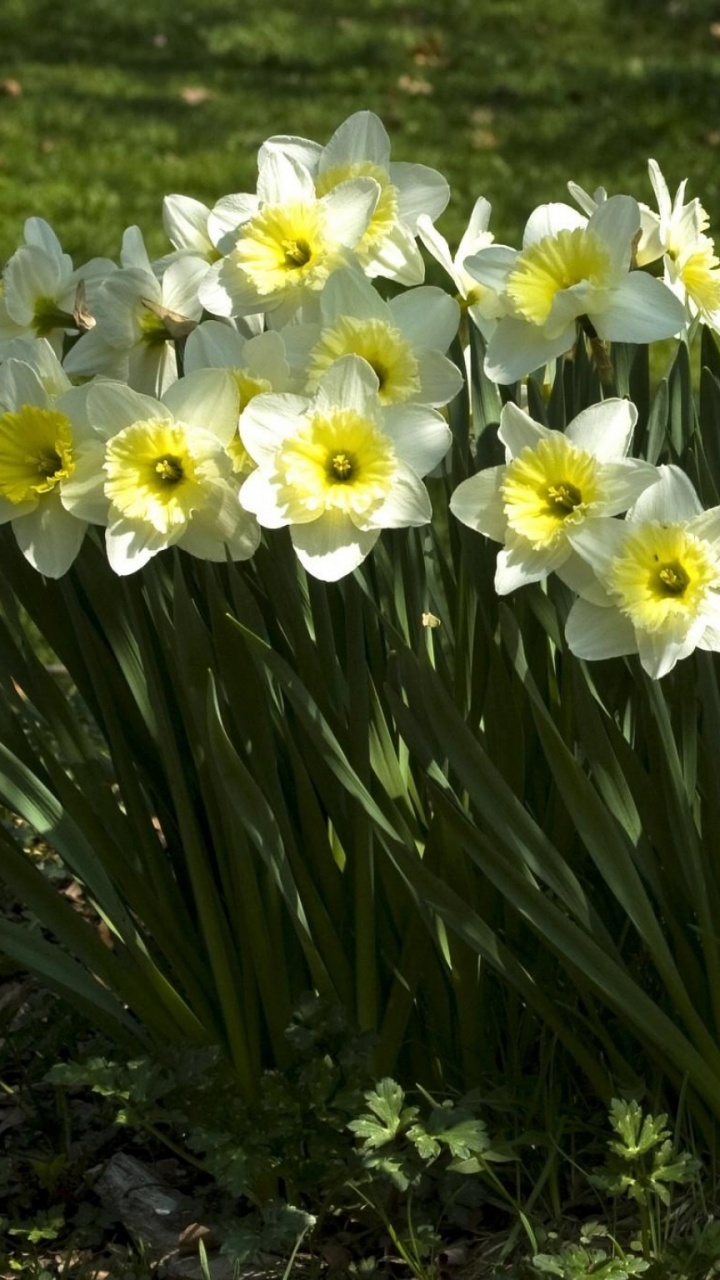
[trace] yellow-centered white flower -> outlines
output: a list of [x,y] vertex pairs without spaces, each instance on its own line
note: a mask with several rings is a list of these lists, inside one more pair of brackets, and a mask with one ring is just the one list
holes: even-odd
[[640,211],[637,202],[628,196],[614,196],[600,204],[588,219],[566,204],[548,204],[536,209],[526,225],[521,252],[493,244],[465,260],[465,268],[480,283],[497,291],[508,310],[489,339],[485,365],[487,375],[495,381],[509,384],[570,350],[575,344],[580,327],[588,336],[610,341],[645,343],[677,334],[684,327],[684,310],[672,292],[661,282],[633,268],[633,253],[640,231]]
[[88,522],[69,514],[63,504],[66,486],[72,481],[79,451],[93,434],[84,414],[85,389],[72,388],[48,342],[17,342],[12,349],[23,358],[8,358],[0,369],[0,523],[10,522],[17,542],[26,559],[46,577],[57,578],[67,572],[81,546]]
[[378,379],[367,361],[351,354],[336,361],[321,380],[314,398],[291,395],[259,395],[247,406],[241,425],[242,441],[258,466],[246,479],[240,494],[240,503],[268,528],[288,527],[298,557],[309,574],[333,582],[355,569],[372,549],[382,529],[421,525],[431,518],[430,499],[420,478],[437,465],[449,447],[450,433],[441,416],[428,407],[413,405],[382,406],[378,396]]
[[312,175],[299,161],[279,151],[270,151],[261,159],[257,196],[229,196],[218,202],[208,220],[208,229],[223,257],[209,272],[198,293],[203,306],[216,316],[248,316],[259,312],[270,313],[275,328],[294,318],[301,307],[317,310],[317,297],[334,270],[353,261],[352,251],[365,232],[380,195],[380,187],[372,177],[349,178],[318,197]]
[[237,503],[241,477],[235,474],[229,447],[235,436],[237,419],[237,390],[230,372],[207,368],[188,375],[170,387],[161,401],[141,395],[119,383],[99,382],[87,391],[87,415],[96,428],[96,438],[78,454],[73,477],[62,496],[67,507],[87,520],[106,526],[106,545],[110,566],[121,576],[135,571],[161,550],[175,544],[198,558],[222,561],[228,558],[245,559],[252,555],[260,539],[257,524]]
[[259,159],[261,166],[273,152],[293,157],[312,174],[317,194],[324,197],[350,179],[372,179],[379,188],[378,200],[365,231],[354,247],[356,259],[369,277],[384,276],[412,286],[423,282],[424,264],[415,241],[420,215],[426,215],[433,221],[444,211],[449,199],[449,185],[438,172],[422,165],[391,161],[390,139],[380,119],[372,112],[362,111],[354,114],[341,124],[325,147],[303,137],[273,136],[260,148]]
[[660,678],[697,647],[720,650],[720,506],[704,512],[694,489],[684,473],[674,466],[659,467],[659,482],[640,496],[623,521],[590,521],[575,544],[592,568],[604,590],[604,595],[578,599],[571,610],[566,627],[567,643],[577,656],[591,660],[638,652],[643,668],[654,678]]
[[462,386],[462,376],[454,364],[444,354],[457,332],[460,314],[458,303],[438,288],[423,286],[407,291],[388,302],[384,301],[370,282],[357,269],[344,269],[334,274],[323,291],[320,301],[321,317],[318,325],[294,325],[283,331],[288,357],[298,372],[304,368],[304,390],[315,392],[325,373],[337,359],[350,354],[358,355],[370,364],[379,380],[378,394],[381,404],[420,403],[441,407],[453,399]]
[[657,470],[650,464],[626,457],[638,413],[630,401],[610,399],[584,410],[568,426],[564,433],[541,426],[511,402],[502,410],[499,436],[506,449],[506,464],[486,469],[460,484],[450,499],[451,510],[463,523],[505,545],[498,555],[495,587],[503,595],[526,583],[541,580],[554,570],[572,588],[592,591],[593,575],[575,549],[576,538],[587,520],[616,515],[629,507],[642,491],[657,480]]

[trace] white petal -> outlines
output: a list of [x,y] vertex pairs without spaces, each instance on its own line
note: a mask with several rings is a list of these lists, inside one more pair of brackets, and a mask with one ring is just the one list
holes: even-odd
[[556,236],[561,230],[572,229],[587,226],[587,219],[573,207],[563,203],[550,203],[539,206],[535,209],[528,220],[523,234],[523,249],[548,236]]
[[178,526],[171,536],[161,534],[149,524],[131,526],[125,521],[121,520],[106,530],[106,549],[109,563],[114,572],[122,576],[138,571],[155,555],[181,536],[183,526]]
[[163,225],[166,233],[172,244],[178,249],[193,249],[202,254],[207,253],[212,247],[208,232],[209,209],[199,201],[190,197],[178,194],[170,194],[165,197],[163,203]]
[[628,618],[614,607],[603,607],[580,598],[573,605],[567,619],[565,633],[569,649],[579,658],[592,661],[615,657],[637,652],[638,644],[634,629]]
[[205,320],[190,332],[185,346],[184,359],[184,369],[186,374],[202,368],[214,367],[219,368],[237,368],[244,364],[244,351],[247,339],[241,335],[233,325],[214,320]]
[[214,502],[212,512],[202,509],[194,511],[178,545],[190,554],[198,558],[219,562],[226,561],[228,551],[232,560],[246,560],[253,555],[260,541],[260,528],[256,520],[238,504],[237,494],[225,485],[225,492],[219,505]]
[[526,584],[542,580],[565,561],[571,552],[568,545],[563,539],[555,548],[545,549],[535,549],[525,539],[518,539],[514,544],[508,545],[499,552],[495,578],[495,588],[498,594],[506,594]]
[[588,517],[582,524],[569,530],[568,538],[573,549],[585,559],[596,573],[601,577],[607,573],[613,561],[619,553],[630,531],[626,522],[609,517]]
[[637,343],[647,343],[677,335],[685,326],[685,311],[683,305],[662,282],[640,271],[631,271],[608,295],[609,301],[601,312],[591,314],[591,320],[599,337],[611,341]]
[[538,423],[527,413],[512,402],[508,402],[501,411],[498,437],[506,448],[506,457],[508,461],[517,456],[525,447],[536,448],[542,440],[556,438],[563,433],[556,432]]
[[318,388],[314,406],[319,413],[325,413],[336,408],[353,409],[371,420],[376,420],[380,407],[378,396],[379,381],[376,374],[366,360],[354,355],[348,355],[336,360],[323,375]]
[[640,228],[640,212],[638,204],[631,196],[618,195],[610,198],[599,206],[588,222],[588,230],[598,235],[610,252],[612,258],[614,271],[621,274],[630,268],[633,241]]
[[288,436],[294,435],[307,411],[310,403],[307,398],[287,393],[264,393],[253,397],[242,414],[241,435],[243,443],[253,459],[260,464],[272,465],[277,450]]
[[366,557],[379,537],[379,530],[362,531],[343,513],[332,511],[307,524],[292,526],[290,532],[295,550],[302,565],[313,576],[324,581],[337,581],[358,567]]
[[167,269],[162,279],[162,305],[171,311],[190,319],[199,319],[202,312],[202,306],[198,298],[199,285],[208,273],[208,264],[204,259],[192,253],[177,258]]
[[555,568],[555,572],[558,578],[562,581],[577,595],[595,604],[606,606],[612,603],[611,598],[596,575],[590,564],[572,549],[570,554],[563,564]]
[[458,303],[443,290],[432,286],[423,286],[409,291],[391,300],[389,307],[396,324],[413,346],[434,349],[445,353],[457,334],[460,320],[460,309]]
[[642,493],[628,514],[629,521],[658,521],[662,523],[684,522],[702,513],[702,505],[692,483],[679,467],[672,465],[658,467],[659,480]]
[[380,193],[380,185],[371,178],[359,178],[343,182],[332,188],[322,199],[327,214],[328,230],[331,238],[340,244],[353,248],[366,230],[376,206]]
[[643,668],[653,679],[661,679],[673,669],[676,663],[689,655],[695,647],[695,641],[688,638],[676,639],[666,636],[661,632],[637,631],[638,650]]
[[34,245],[23,245],[15,252],[6,266],[4,276],[4,294],[8,312],[12,320],[19,325],[28,326],[33,322],[36,302],[41,298],[55,299],[61,285],[62,276],[57,259]]
[[487,287],[499,292],[503,292],[508,274],[514,267],[518,255],[517,251],[507,246],[493,244],[464,259],[463,268],[471,277]]
[[424,261],[410,229],[398,221],[389,230],[382,240],[372,248],[372,255],[365,268],[369,277],[382,276],[396,281],[410,287],[421,284],[424,280],[425,270]]
[[315,186],[312,176],[306,168],[295,159],[286,153],[270,149],[264,156],[258,175],[257,194],[261,203],[276,204],[298,201],[315,201]]
[[412,526],[421,526],[428,523],[432,517],[432,507],[428,492],[412,468],[399,461],[392,489],[382,504],[373,510],[367,520],[356,518],[355,522],[360,529],[398,528]]
[[541,328],[516,318],[507,317],[502,319],[490,338],[484,364],[485,372],[490,379],[501,384],[510,384],[564,354],[573,347],[576,337],[576,326],[574,321],[561,333],[553,339],[546,338]]
[[238,396],[236,380],[228,370],[209,368],[189,373],[170,387],[163,395],[163,402],[175,417],[191,427],[209,432],[225,445],[229,444],[236,432],[238,423]]
[[0,403],[11,409],[16,409],[25,404],[37,405],[45,408],[48,403],[48,395],[38,372],[25,361],[9,358],[0,369]]
[[448,404],[462,389],[464,382],[462,374],[454,362],[436,350],[419,352],[419,366],[420,388],[413,399],[420,403],[438,407]]
[[27,244],[37,246],[44,250],[48,255],[56,259],[61,263],[66,263],[70,261],[67,255],[63,254],[61,244],[56,234],[48,222],[38,217],[30,217],[24,223],[24,236]]
[[216,203],[208,217],[208,233],[213,244],[223,252],[229,252],[235,245],[238,229],[258,212],[259,202],[257,195],[239,193],[224,197]]
[[433,222],[443,213],[449,201],[450,189],[446,179],[438,172],[424,165],[400,162],[390,164],[390,177],[398,192],[398,213],[401,221],[410,227],[413,233],[417,232],[418,217],[426,214]]
[[64,575],[68,570],[78,554],[87,526],[83,520],[77,519],[63,508],[58,494],[52,493],[43,497],[34,511],[14,522],[13,527],[18,546],[30,564],[46,577],[56,579]]
[[433,470],[446,454],[453,439],[446,422],[439,413],[420,405],[398,405],[388,407],[381,411],[381,425],[393,442],[398,457],[411,467],[417,475],[422,476]]
[[324,149],[320,166],[321,173],[336,166],[343,166],[353,163],[367,161],[387,169],[390,155],[390,142],[387,132],[378,116],[369,111],[360,111],[352,115],[339,126]]
[[607,496],[600,505],[603,514],[609,516],[617,515],[628,510],[648,487],[655,485],[659,481],[658,468],[642,460],[626,459],[618,462],[602,464],[601,481]]
[[583,409],[568,426],[565,434],[574,443],[602,461],[621,458],[627,454],[638,415],[636,407],[630,401],[614,397]]
[[64,359],[64,369],[68,375],[86,377],[99,374],[120,380],[126,379],[128,370],[128,360],[127,351],[109,344],[102,325],[98,324],[75,343]]
[[285,153],[307,169],[313,174],[317,172],[324,148],[319,144],[310,140],[290,135],[274,135],[263,143],[258,152],[258,168],[262,167],[269,153],[280,150]]
[[489,537],[496,542],[504,543],[507,530],[507,521],[504,501],[501,494],[500,486],[506,470],[505,465],[485,469],[464,481],[457,487],[450,499],[450,509],[458,520],[470,528]]
[[330,327],[341,317],[348,316],[359,319],[378,319],[388,321],[390,318],[388,305],[363,273],[353,267],[336,270],[328,280],[321,294],[321,308],[323,325]]
[[95,428],[104,439],[108,439],[132,423],[151,419],[172,422],[172,415],[157,399],[140,394],[122,383],[108,381],[94,383],[88,394],[87,407],[89,417]]
[[104,491],[105,474],[103,468],[105,453],[103,444],[97,441],[81,448],[75,455],[75,465],[72,475],[62,483],[61,498],[63,506],[76,518],[93,524],[106,525],[108,519],[109,503]]

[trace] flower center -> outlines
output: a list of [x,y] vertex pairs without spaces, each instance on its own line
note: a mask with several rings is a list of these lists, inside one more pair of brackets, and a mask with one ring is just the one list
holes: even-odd
[[611,272],[611,258],[604,245],[593,232],[581,227],[562,230],[555,235],[545,237],[519,254],[506,282],[506,291],[519,315],[533,324],[542,325],[547,321],[556,295],[562,291],[584,282],[595,288],[607,286]]
[[325,210],[320,202],[295,201],[280,205],[266,205],[251,219],[241,227],[237,243],[229,260],[241,270],[260,296],[283,294],[290,288],[321,289],[330,272],[342,259],[342,249],[327,239]]
[[419,365],[411,346],[398,329],[382,319],[359,319],[352,317],[341,317],[333,327],[324,330],[310,355],[307,390],[315,390],[325,372],[336,359],[349,354],[359,355],[369,363],[378,377],[380,403],[385,404],[400,403],[408,400],[420,391]]
[[353,517],[364,518],[384,500],[391,486],[395,472],[395,451],[388,436],[355,410],[338,408],[312,417],[282,446],[277,459],[277,476],[287,508],[306,520],[330,510],[338,510]]
[[134,423],[125,428],[108,442],[104,467],[106,474],[105,493],[117,511],[129,520],[149,525],[165,535],[175,526],[186,523],[202,498],[195,454],[186,429],[182,424],[152,419]]
[[710,591],[720,591],[720,567],[709,543],[690,534],[679,524],[666,525],[650,522],[635,531],[629,532],[607,575],[607,586],[616,595],[619,606],[630,618],[636,628],[648,631],[666,630],[682,636],[701,613]]
[[17,411],[9,411],[0,415],[0,496],[11,503],[18,504],[33,500],[51,491],[74,471],[72,426],[68,418],[59,411],[26,404]]
[[602,496],[598,463],[594,456],[574,445],[559,432],[541,440],[536,447],[528,446],[507,466],[501,487],[509,529],[532,544],[536,548],[547,548],[562,538],[570,525],[577,525],[584,519],[590,506]]

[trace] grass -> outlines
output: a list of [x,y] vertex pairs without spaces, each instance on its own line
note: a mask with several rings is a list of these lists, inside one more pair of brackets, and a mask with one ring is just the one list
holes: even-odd
[[292,132],[324,141],[347,115],[364,107],[378,112],[392,135],[394,158],[427,163],[447,174],[454,196],[441,226],[451,240],[460,236],[475,198],[484,194],[494,205],[493,225],[500,241],[515,242],[534,204],[564,198],[567,179],[651,198],[645,162],[654,155],[673,185],[689,175],[691,193],[701,196],[716,224],[720,205],[720,111],[720,25],[715,0],[554,0],[366,0],[352,7],[343,0],[302,0],[268,5],[260,0],[187,0],[179,6],[170,0],[98,0],[59,6],[52,0],[4,0],[0,14],[0,203],[0,257],[7,258],[21,238],[24,218],[35,213],[54,224],[67,250],[79,259],[97,254],[117,256],[121,232],[130,223],[141,225],[153,254],[167,249],[160,223],[161,198],[175,190],[211,203],[228,192],[254,189],[256,148],[270,133]]

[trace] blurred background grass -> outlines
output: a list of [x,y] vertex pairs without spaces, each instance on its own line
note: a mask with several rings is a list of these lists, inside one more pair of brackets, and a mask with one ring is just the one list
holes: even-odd
[[393,158],[424,162],[444,172],[454,193],[440,228],[456,241],[479,194],[493,203],[492,227],[499,240],[515,243],[534,204],[564,198],[569,177],[592,189],[600,183],[651,200],[646,161],[656,157],[673,188],[686,175],[717,226],[720,209],[720,0],[357,0],[124,0],[65,0],[1,0],[0,22],[0,257],[4,260],[21,240],[23,220],[32,213],[48,218],[76,260],[100,253],[117,257],[122,230],[133,222],[141,226],[153,254],[167,249],[160,222],[161,196],[175,190],[211,203],[225,193],[254,189],[257,147],[270,133],[292,132],[324,141],[352,111],[369,107],[381,116],[393,138]]

